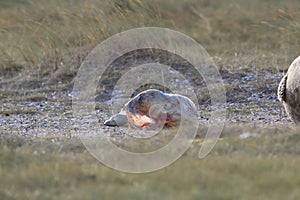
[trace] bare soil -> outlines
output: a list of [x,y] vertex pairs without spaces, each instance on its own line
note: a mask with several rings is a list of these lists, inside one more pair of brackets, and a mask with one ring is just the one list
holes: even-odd
[[[72,114],[72,89],[77,70],[79,66],[75,67],[71,70],[66,70],[63,65],[57,71],[37,70],[30,68],[26,68],[16,67],[6,71],[2,71],[0,80],[1,100],[1,134],[14,134],[29,137],[49,137],[63,136],[72,137],[76,136],[76,123]],[[218,66],[226,92],[227,101],[226,105],[228,113],[228,120],[227,125],[248,124],[258,124],[262,127],[269,126],[279,126],[290,123],[286,116],[282,106],[277,97],[277,88],[280,80],[284,72],[279,70],[260,68],[253,66],[230,66],[222,64]],[[105,72],[99,81],[95,100],[97,114],[102,128],[112,133],[120,131],[116,128],[109,128],[101,125],[112,114],[110,110],[111,103],[110,100],[114,85],[124,72],[128,71],[131,67],[150,62],[159,62],[167,65],[178,71],[185,76],[192,85],[198,95],[199,111],[199,120],[202,125],[206,126],[210,115],[211,108],[209,94],[206,85],[201,76],[197,75],[190,64],[180,57],[176,56],[170,56],[167,52],[143,50],[139,52],[134,52],[124,55],[115,61]],[[137,89],[133,96],[137,93],[148,88],[156,88],[169,91],[168,89],[158,85],[144,85]]]

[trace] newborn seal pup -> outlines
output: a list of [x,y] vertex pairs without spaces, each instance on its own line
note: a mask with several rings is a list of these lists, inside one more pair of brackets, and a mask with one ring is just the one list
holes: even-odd
[[184,96],[176,94],[168,94],[156,89],[149,89],[138,94],[125,104],[120,113],[113,116],[108,120],[104,121],[104,125],[111,126],[122,126],[128,123],[130,127],[137,129],[149,129],[163,127],[172,127],[180,125],[182,115],[189,117],[192,117],[193,119],[197,119],[197,110],[195,104],[188,98]]
[[288,70],[286,74],[282,79],[279,85],[278,90],[278,99],[282,102],[289,117],[294,123],[300,123],[300,56],[293,61]]

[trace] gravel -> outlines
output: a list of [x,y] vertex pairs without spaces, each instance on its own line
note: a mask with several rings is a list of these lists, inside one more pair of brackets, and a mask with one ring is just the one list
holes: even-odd
[[[72,86],[54,91],[54,89],[44,90],[37,89],[36,93],[45,97],[37,101],[33,99],[23,100],[19,96],[15,96],[1,100],[0,115],[0,134],[7,134],[20,135],[26,137],[76,137],[76,121],[72,114]],[[240,69],[233,71],[231,67],[222,67],[220,70],[227,93],[227,103],[226,105],[228,113],[228,124],[241,123],[256,123],[274,125],[274,126],[289,122],[281,104],[277,99],[276,93],[278,84],[282,76],[281,72],[269,70],[245,69]],[[111,101],[104,98],[102,102],[98,100],[97,115],[99,119],[100,127],[107,132],[118,136],[126,131],[119,128],[113,128],[102,126],[103,121],[109,117],[111,112],[109,109]],[[200,125],[207,125],[210,117],[210,113],[213,109],[208,99],[200,101],[199,108],[198,107]],[[0,86],[5,90],[6,85],[0,83]],[[22,88],[23,94],[26,88]],[[206,84],[201,83],[201,87]]]

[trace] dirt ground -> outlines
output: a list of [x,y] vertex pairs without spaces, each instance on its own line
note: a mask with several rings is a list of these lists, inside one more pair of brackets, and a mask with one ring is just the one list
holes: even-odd
[[[13,134],[31,137],[65,136],[70,137],[76,136],[76,123],[72,114],[72,88],[76,73],[59,77],[60,81],[56,82],[57,74],[49,72],[29,71],[20,69],[12,72],[2,72],[0,86],[2,91],[1,118],[1,134]],[[284,73],[282,70],[258,68],[247,66],[238,67],[224,65],[218,66],[222,79],[223,85],[226,90],[227,125],[244,124],[258,124],[263,128],[265,125],[270,126],[279,126],[290,123],[285,113],[282,105],[277,98],[277,88],[280,80]],[[143,56],[139,54],[127,55],[113,63],[111,68],[104,74],[99,82],[96,97],[96,111],[102,128],[109,132],[114,132],[117,128],[106,128],[102,124],[111,114],[110,106],[113,106],[110,101],[112,90],[118,79],[132,64],[136,65],[151,62],[159,62],[171,66],[176,70],[183,74],[187,74],[192,66],[179,58],[174,58],[170,59],[166,54],[158,52],[153,52],[149,54],[142,52]],[[199,120],[202,125],[207,125],[211,108],[210,99],[207,88],[203,79],[191,74],[187,79],[192,82],[198,96],[198,102]],[[137,92],[150,88],[161,88],[150,85],[137,89]]]

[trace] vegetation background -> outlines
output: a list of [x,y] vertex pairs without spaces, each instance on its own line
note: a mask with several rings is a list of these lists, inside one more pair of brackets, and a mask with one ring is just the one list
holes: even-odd
[[[72,0],[0,0],[0,126],[0,199],[201,199],[300,199],[300,172],[300,140],[299,129],[290,126],[280,104],[276,99],[276,88],[284,72],[295,57],[299,56],[300,34],[300,5],[298,0],[251,0],[187,0],[183,1],[175,0],[90,0],[86,1]],[[76,73],[86,55],[99,43],[112,35],[128,29],[148,26],[165,27],[182,32],[198,41],[215,60],[225,80],[230,80],[225,85],[228,93],[230,121],[222,132],[222,137],[208,157],[202,160],[196,158],[202,140],[198,139],[184,156],[170,166],[156,172],[137,175],[118,172],[101,165],[86,150],[77,137],[73,135],[75,130],[71,125],[71,92]],[[98,109],[105,110],[105,105],[99,105]]]

